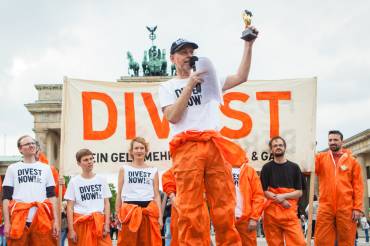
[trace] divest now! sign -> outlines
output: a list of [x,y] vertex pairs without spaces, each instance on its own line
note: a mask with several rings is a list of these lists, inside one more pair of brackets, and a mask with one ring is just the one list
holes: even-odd
[[[137,136],[145,137],[150,145],[149,153],[146,158],[148,163],[163,170],[171,167],[171,162],[168,145],[171,139],[169,122],[165,119],[159,104],[158,93],[159,83],[128,83],[106,82],[73,79],[67,78],[64,83],[63,92],[62,127],[62,146],[61,155],[62,170],[65,175],[71,175],[79,172],[75,158],[75,153],[82,148],[88,148],[94,152],[95,160],[95,171],[103,173],[116,173],[121,165],[132,162],[128,152],[130,140]],[[250,165],[258,171],[271,157],[267,141],[273,136],[280,135],[286,139],[287,143],[286,153],[289,160],[298,163],[303,171],[311,171],[314,161],[316,121],[316,91],[317,83],[316,78],[295,79],[263,81],[250,81],[223,93],[224,104],[220,106],[222,121],[220,132],[223,136],[240,144],[247,151]]]

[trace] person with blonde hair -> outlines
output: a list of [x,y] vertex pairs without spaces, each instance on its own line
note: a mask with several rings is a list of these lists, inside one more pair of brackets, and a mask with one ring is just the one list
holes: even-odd
[[158,246],[162,245],[160,230],[163,224],[161,210],[160,212],[161,202],[159,188],[159,182],[158,171],[156,167],[151,167],[145,163],[145,158],[148,151],[149,144],[141,137],[135,137],[130,144],[129,154],[132,159],[132,164],[122,166],[119,171],[118,182],[118,191],[116,201],[116,210],[118,217],[120,231],[118,235],[118,246],[140,246]]

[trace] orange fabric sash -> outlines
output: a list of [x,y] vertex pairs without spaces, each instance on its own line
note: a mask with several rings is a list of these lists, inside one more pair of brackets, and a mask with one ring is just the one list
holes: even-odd
[[159,219],[159,209],[155,202],[151,201],[145,209],[135,204],[131,204],[123,203],[119,211],[118,215],[119,221],[123,224],[128,224],[128,227],[131,232],[137,232],[141,224],[142,217],[148,215],[151,226],[151,245],[156,246],[161,246],[161,238],[158,219]]
[[95,237],[100,238],[103,236],[103,230],[105,218],[104,214],[102,214],[98,212],[94,212],[94,213],[86,215],[78,214],[79,213],[74,213],[74,219],[73,224],[83,223],[89,221],[94,221],[93,226],[91,229],[92,232]]
[[168,195],[170,195],[172,193],[176,193],[176,186],[175,179],[174,175],[173,170],[171,167],[170,169],[163,173],[162,177],[162,181],[163,191]]
[[10,201],[9,206],[10,216],[11,222],[10,239],[19,239],[23,234],[26,223],[27,218],[30,208],[34,207],[38,208],[32,222],[32,225],[37,232],[46,234],[50,232],[52,228],[53,214],[53,210],[52,203],[47,199],[42,202],[30,202],[32,203],[17,202],[14,200]]
[[[269,199],[265,202],[264,207],[264,214],[267,215],[267,214],[273,216],[276,220],[280,220],[282,221],[286,220],[297,219],[298,199],[288,199],[289,204],[290,203],[291,207],[289,208],[284,208],[281,204],[277,203],[270,199]],[[268,190],[276,194],[282,194],[292,192],[296,190],[292,188],[273,188],[269,187]]]
[[190,130],[178,134],[174,136],[170,143],[170,152],[172,157],[176,153],[176,149],[186,142],[190,141],[197,142],[203,142],[212,141],[221,154],[223,158],[229,165],[236,166],[240,166],[244,163],[248,162],[245,151],[237,144],[226,139],[222,137],[220,133],[216,131],[194,131]]
[[[281,188],[283,187],[275,188],[269,187],[268,190],[276,194],[280,194],[289,193],[295,191],[295,189],[291,188]],[[272,204],[274,204],[280,206],[280,207],[285,209],[283,206],[278,203],[277,203],[270,199],[267,199],[265,203],[264,208],[266,208]],[[291,206],[290,210],[291,209],[294,207],[296,207],[297,209],[298,199],[289,199],[288,202],[289,202]]]

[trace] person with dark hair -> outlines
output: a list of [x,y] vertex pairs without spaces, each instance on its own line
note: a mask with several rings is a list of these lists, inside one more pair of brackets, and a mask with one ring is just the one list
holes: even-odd
[[67,239],[68,235],[68,229],[67,212],[67,201],[62,201],[61,218],[61,226],[60,241],[60,245],[63,246],[65,245],[65,240]]
[[118,189],[116,201],[116,210],[118,217],[120,231],[118,235],[118,246],[158,246],[162,245],[161,235],[160,230],[163,224],[163,220],[161,212],[161,201],[159,189],[159,183],[158,168],[149,166],[145,162],[145,157],[149,150],[149,144],[141,137],[136,137],[131,141],[130,146],[129,153],[133,161],[129,165],[125,165],[119,169],[118,184]]
[[366,217],[367,216],[362,216],[364,217],[361,217],[360,221],[362,230],[364,231],[365,235],[365,240],[368,244],[369,242],[369,232],[370,226],[368,221]]
[[276,246],[287,245],[302,246],[306,245],[300,222],[297,215],[298,205],[298,200],[302,195],[302,191],[305,187],[304,186],[302,174],[300,168],[297,164],[287,160],[285,156],[286,142],[282,137],[276,136],[270,140],[269,145],[274,158],[273,160],[265,164],[262,168],[260,177],[265,196],[268,200],[265,206],[263,218],[263,226],[267,242],[269,246]]
[[315,232],[315,245],[333,245],[337,238],[338,246],[352,245],[355,240],[356,230],[356,221],[361,218],[363,211],[363,194],[364,186],[361,171],[361,166],[353,156],[350,150],[343,148],[343,134],[339,131],[333,130],[328,133],[328,140],[329,150],[318,154],[315,161],[315,172],[318,177],[319,187],[319,204]]
[[[311,236],[313,239],[315,232],[315,227],[317,218],[317,214],[318,206],[319,205],[318,200],[316,195],[314,195],[313,199],[312,208],[313,206],[312,213],[312,232]],[[306,214],[308,214],[309,208],[309,204],[308,204],[305,210]]]
[[57,200],[55,196],[55,184],[50,166],[41,163],[36,160],[36,141],[31,136],[26,135],[19,138],[17,142],[18,150],[23,156],[23,161],[12,164],[7,168],[3,185],[3,204],[4,226],[4,232],[9,245],[35,246],[40,245],[57,245],[56,240],[59,234],[59,225],[57,213]]
[[67,203],[67,213],[69,238],[68,243],[69,246],[80,246],[91,245],[108,246],[112,245],[111,238],[109,237],[110,211],[110,206],[109,199],[112,195],[107,182],[105,178],[93,172],[94,164],[95,163],[93,153],[88,149],[80,149],[76,154],[76,160],[78,165],[82,170],[81,174],[73,177],[69,182],[65,196]]
[[116,215],[115,217],[113,213],[111,216],[110,223],[110,236],[112,240],[117,240],[118,236],[117,222]]

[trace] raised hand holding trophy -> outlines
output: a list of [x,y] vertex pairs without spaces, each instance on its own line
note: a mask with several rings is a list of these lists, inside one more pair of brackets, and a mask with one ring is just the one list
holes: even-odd
[[242,15],[244,23],[245,23],[245,29],[242,33],[242,35],[241,39],[246,40],[244,41],[249,41],[253,40],[257,37],[258,33],[258,32],[250,27],[252,19],[252,14],[250,11],[246,10],[245,10]]

